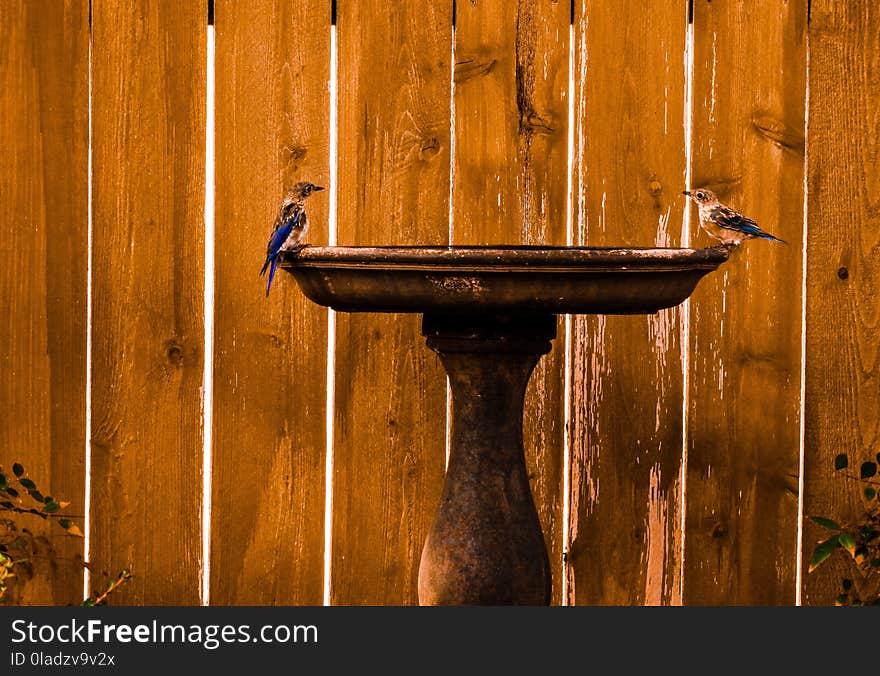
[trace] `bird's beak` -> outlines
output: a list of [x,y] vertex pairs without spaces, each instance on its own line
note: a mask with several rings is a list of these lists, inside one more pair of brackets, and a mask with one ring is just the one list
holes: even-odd
[[683,193],[681,194],[688,196],[690,196],[691,192],[686,190],[681,192]]
[[314,186],[313,189],[315,191],[320,191],[325,189],[324,187],[320,186]]

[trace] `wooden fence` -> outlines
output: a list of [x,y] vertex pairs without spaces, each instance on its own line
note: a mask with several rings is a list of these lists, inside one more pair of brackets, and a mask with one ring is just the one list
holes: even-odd
[[[795,604],[829,604],[837,593],[834,571],[807,574],[804,565],[820,532],[803,514],[854,514],[861,506],[855,491],[830,471],[836,453],[868,458],[880,448],[880,4],[872,0],[631,0],[608,2],[541,0],[338,0],[215,0],[215,110],[208,112],[208,3],[130,0],[0,0],[0,303],[0,464],[21,463],[85,523],[93,589],[127,566],[136,576],[112,598],[125,604],[321,604],[386,604],[414,604],[420,550],[439,496],[444,471],[446,384],[438,359],[422,343],[417,316],[338,314],[333,323],[282,274],[267,301],[257,274],[283,187],[305,178],[327,186],[331,176],[331,107],[338,111],[335,190],[338,244],[526,243],[649,246],[709,245],[680,193],[686,186],[706,185],[789,243],[752,242],[701,284],[687,305],[647,317],[560,317],[558,338],[530,384],[525,434],[530,475],[553,567],[553,602],[573,604]],[[34,577],[17,581],[13,602],[62,605],[82,599],[84,542],[38,520]],[[213,345],[205,340],[206,124],[215,119]],[[329,242],[332,204],[324,192],[310,201],[313,245]],[[213,396],[204,392],[205,355],[212,355]],[[212,419],[210,464],[204,451],[206,413]]]

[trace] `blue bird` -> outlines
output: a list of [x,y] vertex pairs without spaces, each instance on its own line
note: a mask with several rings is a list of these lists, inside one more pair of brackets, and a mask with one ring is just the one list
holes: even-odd
[[693,191],[683,191],[683,193],[696,203],[699,209],[700,224],[707,234],[728,246],[732,245],[736,246],[746,239],[755,238],[761,238],[786,243],[785,241],[762,230],[755,221],[720,203],[717,197],[712,191],[705,188],[700,188]]
[[261,277],[269,269],[269,274],[266,292],[267,298],[269,293],[276,269],[283,251],[297,251],[305,246],[304,239],[309,226],[308,218],[304,207],[306,199],[315,191],[319,191],[325,189],[308,182],[297,182],[287,193],[283,199],[268,243],[265,262],[260,272]]

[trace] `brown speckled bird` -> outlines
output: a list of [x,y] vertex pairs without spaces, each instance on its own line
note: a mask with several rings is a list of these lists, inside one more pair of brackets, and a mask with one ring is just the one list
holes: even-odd
[[319,191],[325,189],[308,182],[297,182],[287,193],[282,201],[267,247],[266,259],[260,273],[261,277],[269,268],[269,274],[266,292],[268,297],[274,275],[282,251],[297,250],[305,246],[304,239],[308,229],[309,223],[304,207],[306,199],[315,191]]
[[720,203],[717,197],[711,190],[704,188],[699,188],[692,191],[683,191],[699,208],[700,225],[707,234],[728,246],[738,246],[742,241],[752,238],[762,238],[785,243],[785,241],[762,230],[755,221]]

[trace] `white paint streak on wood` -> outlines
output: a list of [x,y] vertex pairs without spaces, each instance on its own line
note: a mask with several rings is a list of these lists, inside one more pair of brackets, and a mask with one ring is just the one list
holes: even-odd
[[[594,322],[577,322],[573,338],[573,347],[590,357],[579,362],[580,366],[572,377],[573,407],[572,414],[585,421],[586,435],[571,440],[571,456],[581,458],[581,462],[571,464],[571,507],[570,541],[578,539],[579,522],[577,516],[590,514],[599,500],[600,490],[598,472],[590,472],[598,469],[600,460],[600,441],[603,435],[598,423],[603,398],[604,379],[609,373],[607,355],[604,347],[606,320],[605,315],[597,315]],[[581,509],[580,501],[585,500],[585,508]],[[572,587],[568,592],[573,595],[575,591]]]
[[[600,441],[602,437],[602,431],[599,426],[600,413],[603,403],[604,380],[610,373],[607,353],[605,349],[606,315],[597,315],[596,320],[595,330],[590,348],[590,364],[588,376],[588,427],[591,437],[586,440],[586,466],[598,468],[600,460]],[[587,489],[586,498],[590,509],[599,501],[599,485],[598,474],[587,477]]]
[[665,575],[666,563],[669,557],[669,542],[667,538],[668,526],[668,501],[667,496],[661,487],[661,464],[656,464],[651,469],[650,476],[646,531],[646,575],[644,604],[652,606],[661,605],[665,595]]
[[671,242],[671,241],[668,229],[668,225],[671,209],[671,204],[667,209],[665,214],[661,214],[658,218],[658,229],[655,237],[654,246],[659,247],[669,247]]

